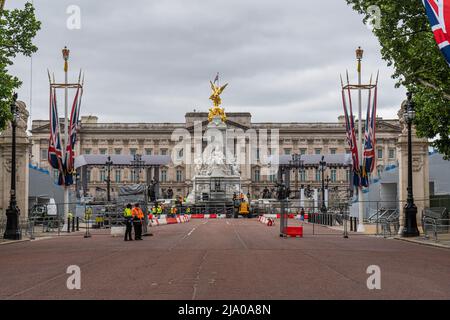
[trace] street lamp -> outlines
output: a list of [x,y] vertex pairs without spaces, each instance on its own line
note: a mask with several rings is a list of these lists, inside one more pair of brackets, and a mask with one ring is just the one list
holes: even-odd
[[[362,82],[362,72],[361,63],[363,56],[364,50],[359,47],[355,51],[358,64],[357,66],[358,78],[358,142],[357,147],[358,145],[359,159],[360,163],[356,164],[359,167],[361,167],[361,162],[363,158],[362,132],[362,92],[361,88]],[[358,187],[358,201],[359,217],[358,232],[364,232],[365,230],[363,222],[364,218],[364,211],[363,194],[362,187],[360,184]]]
[[111,182],[111,166],[113,165],[113,161],[111,161],[111,157],[109,155],[105,164],[107,169],[107,176],[106,180],[107,186],[107,201],[110,202],[111,200],[110,192]]
[[21,240],[21,232],[19,228],[19,219],[20,211],[17,205],[16,196],[16,129],[17,125],[18,111],[16,103],[17,99],[17,95],[15,92],[11,106],[11,112],[13,116],[11,123],[12,125],[12,147],[11,170],[11,180],[10,197],[10,201],[9,206],[6,211],[7,223],[4,235],[4,239],[17,240]]
[[325,203],[325,187],[324,172],[326,165],[326,160],[325,162],[324,157],[323,155],[319,163],[321,170],[321,174],[322,186],[321,191],[322,189],[322,200],[321,209],[320,209],[322,213],[326,213],[327,211],[327,209]]
[[417,222],[416,218],[417,212],[417,208],[414,203],[412,183],[413,185],[412,168],[412,146],[411,129],[412,123],[415,117],[414,104],[412,100],[412,93],[408,91],[407,98],[406,109],[404,113],[404,119],[407,124],[408,132],[408,177],[407,198],[407,202],[405,206],[404,205],[405,226],[402,233],[402,237],[414,237],[419,236],[419,231],[417,227]]

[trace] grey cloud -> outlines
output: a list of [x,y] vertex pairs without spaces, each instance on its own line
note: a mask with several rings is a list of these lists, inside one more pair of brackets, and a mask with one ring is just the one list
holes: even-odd
[[[339,75],[349,68],[353,81],[356,77],[354,50],[359,44],[365,49],[364,66],[365,78],[381,69],[379,114],[385,117],[395,117],[396,110],[404,96],[404,89],[394,89],[394,80],[390,79],[391,70],[381,59],[377,40],[361,22],[361,18],[342,0],[322,0],[319,5],[306,5],[304,1],[292,0],[248,0],[212,1],[196,0],[134,1],[34,0],[38,16],[42,22],[42,29],[35,41],[40,49],[33,59],[33,118],[48,118],[48,86],[46,67],[54,70],[57,78],[63,79],[61,49],[66,43],[71,50],[71,79],[75,81],[80,67],[86,71],[86,86],[82,113],[99,115],[101,121],[120,121],[181,122],[185,113],[194,109],[206,111],[209,105],[209,82],[218,70],[221,74],[221,81],[231,83],[222,96],[227,111],[252,111],[254,121],[334,121],[341,112]],[[19,57],[11,71],[25,81],[19,92],[20,98],[29,103],[29,59]],[[82,30],[71,30],[66,29],[66,7],[73,4],[81,6]]]

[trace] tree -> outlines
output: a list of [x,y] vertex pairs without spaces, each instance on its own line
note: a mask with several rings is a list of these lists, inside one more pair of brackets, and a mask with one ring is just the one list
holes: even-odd
[[354,10],[363,15],[363,23],[371,22],[373,18],[371,5],[380,7],[381,17],[379,21],[379,27],[372,29],[380,42],[382,58],[386,61],[388,66],[393,66],[395,71],[392,77],[397,80],[396,87],[403,85],[414,94],[414,100],[416,107],[416,118],[415,123],[418,135],[432,140],[431,145],[444,155],[445,159],[450,159],[450,69],[436,43],[421,0],[400,1],[396,0],[346,0],[348,4],[352,6]]
[[19,88],[22,83],[18,78],[8,73],[8,66],[13,64],[13,60],[18,53],[28,56],[37,51],[37,47],[33,45],[32,41],[40,27],[40,23],[36,18],[34,12],[34,6],[30,3],[26,3],[23,9],[18,9],[8,10],[4,9],[5,0],[0,0],[0,131],[4,129],[11,117],[10,106],[12,102],[13,93],[15,89]]

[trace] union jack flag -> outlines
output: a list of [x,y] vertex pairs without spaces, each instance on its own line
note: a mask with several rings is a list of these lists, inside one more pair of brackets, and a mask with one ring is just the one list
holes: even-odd
[[[374,90],[374,97],[372,102],[371,100],[371,90],[369,91],[369,95],[367,112],[365,128],[365,136],[364,153],[362,173],[362,185],[367,187],[369,184],[369,174],[373,172],[375,165],[375,147],[376,141],[375,137],[376,119],[377,95],[377,84]],[[378,74],[377,76],[376,84],[378,81]],[[372,107],[370,104],[372,103]]]
[[68,134],[69,140],[66,147],[65,161],[64,162],[66,171],[65,184],[68,185],[73,185],[74,161],[74,155],[77,137],[78,122],[80,110],[81,101],[82,93],[82,89],[78,88],[75,96],[71,112],[69,128],[68,129]]
[[59,172],[58,184],[61,185],[65,183],[65,173],[64,166],[62,158],[62,152],[59,121],[57,109],[56,94],[55,89],[51,88],[50,93],[50,134],[48,152],[48,161],[51,167],[58,170]]
[[435,39],[449,66],[450,66],[450,0],[423,0],[428,18],[430,22]]
[[353,184],[358,187],[360,184],[361,173],[359,161],[357,141],[355,131],[354,119],[352,109],[352,105],[350,89],[348,89],[349,101],[349,106],[350,116],[348,113],[347,106],[344,89],[342,89],[342,96],[344,112],[346,128],[346,133],[347,141],[349,145],[352,156],[353,172]]

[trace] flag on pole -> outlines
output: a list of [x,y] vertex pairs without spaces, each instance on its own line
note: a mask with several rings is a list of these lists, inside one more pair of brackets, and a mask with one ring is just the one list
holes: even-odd
[[[367,180],[366,183],[368,187],[368,175],[374,171],[375,165],[375,151],[376,139],[375,135],[376,123],[377,96],[377,90],[378,76],[377,74],[376,86],[375,84],[373,101],[372,102],[369,94],[369,102],[367,114],[366,125],[366,130],[364,150],[363,169]],[[371,112],[368,111],[371,109]],[[370,104],[372,103],[372,107]]]
[[346,127],[346,133],[347,141],[349,145],[352,157],[353,173],[353,183],[355,186],[359,186],[361,177],[359,160],[358,151],[357,141],[355,131],[354,119],[352,109],[352,105],[350,88],[348,88],[349,113],[347,109],[347,104],[345,96],[345,91],[342,85],[342,96],[344,112]]
[[65,173],[64,166],[62,158],[62,148],[60,134],[60,128],[58,114],[57,110],[56,91],[53,87],[50,90],[50,134],[48,150],[48,161],[51,167],[59,171],[58,184],[60,185],[65,184]]
[[450,0],[423,0],[426,11],[434,36],[439,48],[443,54],[449,66],[450,66]]
[[68,131],[68,135],[69,139],[66,148],[66,152],[64,162],[66,171],[65,184],[68,185],[73,185],[74,164],[75,150],[77,138],[77,132],[79,119],[81,100],[83,89],[77,88],[75,96],[72,107]]

